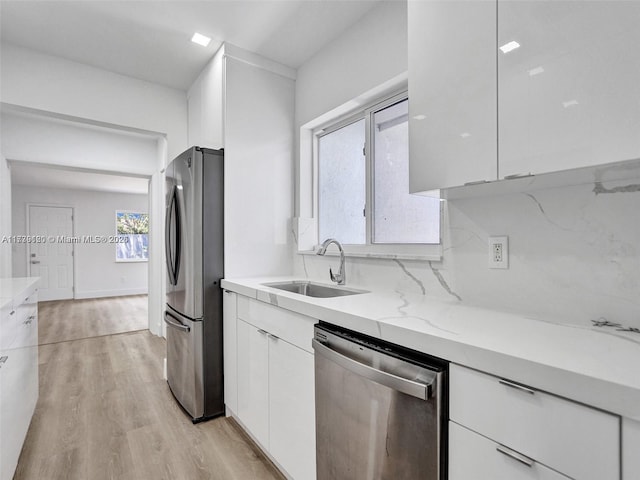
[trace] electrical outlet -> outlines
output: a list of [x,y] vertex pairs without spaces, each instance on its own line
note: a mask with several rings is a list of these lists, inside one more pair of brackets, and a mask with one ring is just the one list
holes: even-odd
[[508,258],[508,236],[494,236],[489,238],[489,268],[500,269],[507,269],[509,265]]

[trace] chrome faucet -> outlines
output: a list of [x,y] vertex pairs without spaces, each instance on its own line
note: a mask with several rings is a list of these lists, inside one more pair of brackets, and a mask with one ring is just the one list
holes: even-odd
[[339,272],[335,275],[330,267],[329,271],[331,280],[339,285],[345,285],[345,260],[344,251],[340,243],[336,239],[330,238],[324,241],[316,253],[318,255],[325,255],[328,246],[333,243],[338,247],[340,254],[340,261]]

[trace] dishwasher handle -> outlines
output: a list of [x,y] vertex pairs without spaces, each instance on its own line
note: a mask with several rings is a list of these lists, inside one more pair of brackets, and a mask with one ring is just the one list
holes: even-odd
[[312,339],[312,346],[316,353],[321,355],[348,370],[362,377],[395,390],[427,401],[432,395],[433,383],[427,384],[411,380],[386,372],[377,369],[361,363],[346,356],[334,350],[315,339]]

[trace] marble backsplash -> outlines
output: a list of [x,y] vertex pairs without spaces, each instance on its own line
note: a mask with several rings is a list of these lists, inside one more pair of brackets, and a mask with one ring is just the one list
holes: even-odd
[[[445,200],[443,224],[443,261],[430,261],[360,258],[347,258],[347,284],[358,285],[443,298],[476,306],[519,312],[536,319],[600,329],[609,333],[637,335],[634,329],[640,329],[640,178],[629,178],[605,182],[595,181],[578,185],[538,189],[524,189],[519,192]],[[328,266],[338,267],[336,258],[310,255],[295,255],[294,274],[328,282]],[[507,235],[509,239],[509,269],[488,269],[488,236]]]

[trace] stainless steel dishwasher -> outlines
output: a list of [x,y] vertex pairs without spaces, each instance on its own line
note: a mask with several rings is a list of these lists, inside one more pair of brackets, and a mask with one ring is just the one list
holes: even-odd
[[326,323],[316,324],[312,342],[315,353],[316,441],[317,480],[420,480],[446,480],[447,373],[448,362]]

